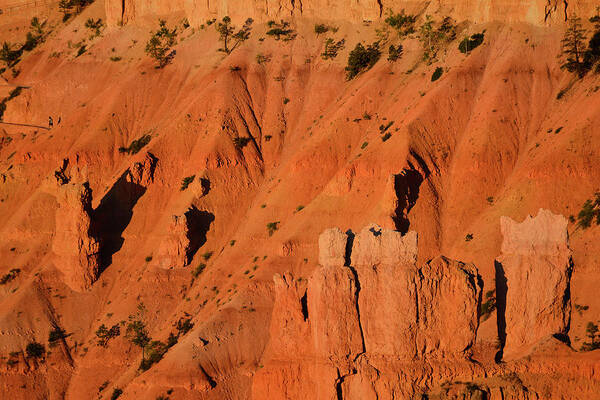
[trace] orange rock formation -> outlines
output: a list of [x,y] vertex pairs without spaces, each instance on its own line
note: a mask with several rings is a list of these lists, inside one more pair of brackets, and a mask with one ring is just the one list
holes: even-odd
[[[0,1],[1,72],[0,95],[0,398],[18,399],[458,399],[595,399],[600,391],[600,299],[596,294],[600,279],[596,192],[600,190],[600,76],[593,67],[582,77],[561,67],[561,43],[569,17],[580,15],[586,45],[598,28],[597,0],[316,1],[310,0],[225,1],[99,0],[63,15],[55,2]],[[360,43],[367,47],[378,42],[381,55],[375,64],[348,81],[346,69],[351,51]],[[161,18],[176,39],[163,66],[145,50]],[[228,14],[236,32],[247,18],[255,19],[244,41],[228,54],[215,27]],[[401,11],[414,16],[414,33],[401,34],[385,18]],[[461,41],[481,33],[482,45],[461,53]],[[394,62],[389,46],[404,49]],[[273,26],[290,30],[278,38]]]

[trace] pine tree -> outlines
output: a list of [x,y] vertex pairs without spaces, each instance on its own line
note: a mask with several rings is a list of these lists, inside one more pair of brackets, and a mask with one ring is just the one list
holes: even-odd
[[561,68],[566,69],[570,72],[576,72],[581,75],[585,72],[583,57],[585,49],[586,31],[582,28],[581,18],[577,17],[574,13],[569,19],[569,25],[561,42],[562,44],[562,55],[564,58]]
[[[229,16],[225,16],[216,26],[216,29],[219,34],[219,40],[223,42],[223,48],[218,50],[230,55],[238,46],[250,37],[251,26],[254,21],[250,18],[247,19],[241,29],[235,33],[235,26],[231,25],[231,20]],[[233,46],[229,46],[231,40],[235,40]]]

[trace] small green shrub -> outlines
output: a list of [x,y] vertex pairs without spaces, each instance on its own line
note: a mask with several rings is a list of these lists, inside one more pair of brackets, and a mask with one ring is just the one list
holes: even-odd
[[380,134],[388,131],[391,126],[393,126],[393,125],[395,121],[391,121],[385,125],[381,124],[379,127]]
[[100,18],[96,20],[92,18],[88,18],[88,19],[85,23],[85,27],[92,32],[90,39],[92,39],[95,37],[99,36],[101,33],[102,28],[105,26],[103,22]]
[[106,347],[111,339],[118,337],[120,334],[120,326],[117,324],[113,325],[110,329],[103,324],[96,330],[95,334],[97,338],[97,345],[102,347]]
[[178,335],[184,335],[188,333],[193,327],[195,325],[191,322],[191,318],[182,318],[177,321],[176,328],[178,332]]
[[27,356],[36,359],[43,357],[45,353],[45,347],[41,344],[37,342],[33,341],[35,342],[31,342],[26,346],[26,350]]
[[151,368],[154,364],[159,362],[164,356],[168,350],[168,346],[164,343],[160,341],[152,341],[145,347],[146,354],[146,358],[143,358],[140,363],[139,370],[146,371]]
[[327,25],[323,24],[315,24],[314,28],[314,32],[318,35],[325,33],[329,31],[329,27]]
[[0,279],[0,285],[4,285],[16,279],[22,270],[16,268],[12,268],[7,274],[3,275]]
[[391,138],[391,136],[392,136],[390,132],[388,132],[384,134],[381,138],[382,142],[384,142]]
[[165,20],[159,20],[159,28],[156,32],[152,32],[152,35],[146,44],[145,51],[149,56],[158,62],[157,68],[163,68],[169,63],[174,56],[174,53],[170,50],[177,43],[177,28],[171,29],[168,28]]
[[271,236],[275,233],[274,232],[278,230],[280,221],[275,221],[277,222],[271,222],[266,225],[269,235],[270,236]]
[[189,186],[195,179],[195,175],[191,175],[193,176],[190,176],[183,178],[180,189],[180,191],[182,191],[186,190]]
[[587,325],[586,330],[586,336],[589,341],[584,342],[581,348],[582,351],[592,351],[600,348],[600,341],[598,335],[599,330],[597,325],[590,321]]
[[191,271],[193,278],[197,278],[205,269],[207,264],[201,263],[194,269]]
[[78,50],[76,56],[77,57],[81,56],[82,55],[87,51],[87,47],[86,45],[82,45]]
[[271,61],[271,58],[262,54],[257,54],[256,57],[256,62],[261,65]]
[[202,253],[202,258],[206,261],[208,261],[211,257],[214,254],[212,253],[214,252],[210,251],[208,252],[207,252],[203,254]]
[[357,76],[358,74],[371,68],[375,65],[381,56],[381,52],[379,49],[379,43],[375,42],[365,48],[361,43],[357,43],[356,47],[350,52],[346,69],[347,73],[347,79],[350,80]]
[[496,303],[495,290],[491,290],[485,293],[485,302],[481,304],[480,314],[482,321],[486,320],[490,317],[492,312],[496,309]]
[[484,40],[484,32],[480,33],[477,33],[463,39],[460,43],[458,48],[461,53],[467,54],[482,44]]
[[471,241],[474,237],[472,233],[468,233],[465,237],[465,241],[467,242]]
[[84,8],[93,3],[94,0],[60,0],[58,5],[60,11],[64,14],[63,19],[64,23],[71,15],[75,14],[79,14]]
[[123,392],[124,391],[119,388],[115,388],[112,393],[110,398],[111,400],[115,400],[119,398]]
[[285,41],[291,40],[295,37],[295,33],[289,26],[289,22],[281,20],[281,22],[277,23],[273,21],[269,21],[268,25],[270,29],[266,33],[266,35],[273,36],[277,41],[282,39]]
[[385,19],[385,23],[396,30],[400,36],[405,36],[415,32],[414,26],[416,21],[416,15],[406,15],[403,10],[401,13],[395,14],[389,9],[389,16]]
[[30,31],[27,33],[25,42],[22,47],[21,51],[30,51],[32,50],[45,40],[46,33],[44,31],[45,26],[47,22],[41,22],[37,17],[33,17],[30,23]]
[[[226,16],[214,27],[219,35],[219,40],[223,43],[223,47],[218,50],[229,55],[233,51],[250,37],[251,27],[253,23],[253,19],[249,18],[247,19],[241,29],[236,32],[235,27],[231,24],[231,20],[229,16]],[[234,45],[230,46],[232,41]]]
[[574,304],[574,307],[577,312],[579,312],[580,316],[583,312],[583,311],[587,311],[589,308],[589,306],[585,305]]
[[401,58],[403,53],[403,47],[400,43],[398,46],[390,45],[388,51],[388,61],[394,62]]
[[245,147],[251,140],[250,138],[246,137],[239,137],[239,136],[232,139],[234,144],[237,147],[235,148],[241,149]]
[[133,155],[136,154],[151,141],[151,136],[149,135],[143,135],[142,137],[131,142],[131,144],[127,147],[121,147],[117,150],[121,153],[125,153]]
[[98,393],[100,393],[105,390],[108,385],[109,385],[109,381],[106,381],[102,383],[98,388]]
[[150,343],[151,339],[145,324],[142,318],[145,310],[144,306],[141,303],[138,307],[138,313],[135,315],[130,315],[125,334],[126,338],[133,344],[141,348],[142,348],[142,355],[144,359],[144,350],[146,346]]
[[361,150],[365,149],[368,145],[368,142],[364,141],[366,142],[363,142],[360,148],[361,148]]
[[437,60],[437,56],[443,45],[455,39],[456,35],[456,28],[454,24],[454,20],[447,16],[436,30],[435,26],[435,22],[431,16],[427,15],[425,20],[419,31],[419,40],[421,43],[423,50],[423,54],[422,59],[429,64]]
[[345,46],[345,39],[342,39],[336,42],[333,38],[328,38],[325,42],[324,50],[321,55],[322,59],[327,60],[337,58],[338,52],[342,50]]
[[5,41],[0,49],[0,61],[5,62],[6,68],[10,68],[15,65],[18,61],[21,55],[21,51],[13,49],[14,45],[9,42]]
[[433,82],[437,80],[442,76],[443,72],[443,68],[438,66],[432,75],[431,80]]
[[595,192],[595,199],[590,199],[585,202],[577,216],[577,228],[586,229],[592,226],[595,219],[596,225],[600,225],[600,192]]
[[59,327],[54,327],[49,333],[49,339],[48,337],[49,346],[52,347],[56,345],[58,341],[65,339],[67,335],[65,331]]
[[110,56],[110,61],[114,62],[118,62],[118,61],[122,60],[122,57],[118,56],[112,56],[111,58]]

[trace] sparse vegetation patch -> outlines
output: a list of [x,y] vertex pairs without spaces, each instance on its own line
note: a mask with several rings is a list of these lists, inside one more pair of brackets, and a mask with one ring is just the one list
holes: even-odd
[[21,271],[20,269],[14,268],[0,278],[0,285],[4,285],[16,279],[20,273]]
[[225,16],[215,27],[223,46],[219,51],[229,54],[232,52],[244,42],[249,39],[252,25],[254,20],[250,18],[247,19],[241,29],[236,31],[236,27],[232,24],[229,16]]
[[136,154],[144,147],[149,143],[151,139],[151,135],[143,135],[142,137],[131,142],[131,144],[127,147],[121,147],[117,150],[121,153],[125,153],[133,155]]
[[324,50],[321,55],[322,59],[326,60],[333,59],[337,57],[339,51],[343,49],[345,45],[345,39],[343,39],[336,41],[332,38],[328,38],[325,42]]
[[437,80],[442,76],[443,72],[443,68],[439,67],[438,66],[432,75],[431,80],[433,82]]
[[277,222],[270,222],[266,225],[269,236],[272,236],[279,228],[279,221],[275,221]]
[[183,178],[180,189],[180,191],[183,191],[187,189],[192,182],[193,184],[194,178],[195,180],[195,175],[191,175],[193,176],[190,176]]
[[157,31],[153,32],[151,37],[146,44],[145,51],[149,56],[157,61],[157,68],[163,68],[170,62],[175,55],[175,51],[170,50],[177,42],[177,28],[170,29],[168,28],[165,20],[159,20],[159,28]]
[[460,43],[458,48],[461,53],[468,54],[473,50],[482,44],[484,40],[484,32],[474,34],[469,37],[465,37]]
[[381,52],[379,49],[379,43],[376,42],[365,47],[359,42],[354,49],[350,52],[346,69],[347,73],[347,79],[351,80],[359,74],[373,67],[377,62],[381,56]]

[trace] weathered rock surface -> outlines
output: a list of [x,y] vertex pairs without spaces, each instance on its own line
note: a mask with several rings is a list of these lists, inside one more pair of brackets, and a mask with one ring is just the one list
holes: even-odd
[[167,229],[167,233],[160,245],[156,259],[159,266],[163,268],[180,267],[184,267],[188,265],[190,261],[189,253],[190,249],[190,243],[189,234],[190,230],[189,223],[186,213],[176,215],[172,215]]
[[332,228],[324,231],[319,237],[319,264],[323,266],[337,266],[344,265],[345,261],[345,255],[348,236],[338,228]]
[[568,246],[567,223],[566,218],[546,210],[540,209],[536,217],[527,217],[521,224],[506,217],[501,218],[501,230],[503,235],[502,254],[497,260],[497,267],[506,279],[506,340],[504,350],[505,360],[524,354],[539,341],[552,335],[564,335],[568,333],[571,309],[570,296],[570,280],[572,269],[571,252]]
[[403,1],[399,0],[338,1],[334,2],[320,0],[306,1],[287,0],[247,1],[242,3],[233,1],[203,2],[188,0],[180,0],[169,2],[138,0],[106,0],[107,17],[110,24],[127,23],[137,19],[154,15],[164,15],[174,13],[185,13],[193,24],[199,25],[212,18],[218,18],[228,15],[235,21],[242,21],[249,17],[258,20],[277,19],[303,16],[303,17],[360,22],[364,20],[376,20],[386,16],[388,8],[396,11],[405,10],[409,13],[420,13],[429,14],[442,13],[479,22],[486,22],[501,19],[505,21],[524,21],[540,25],[551,20],[560,21],[564,19],[568,12],[575,11],[580,13],[593,11],[595,4],[592,0],[581,0],[577,2],[568,2],[564,0],[506,1],[491,2],[484,0],[468,1],[454,0],[442,3],[430,3],[420,0]]
[[58,207],[55,218],[56,226],[56,233],[52,245],[52,250],[55,255],[55,264],[65,276],[65,283],[75,290],[80,291],[88,289],[98,277],[100,256],[100,243],[90,230],[91,224],[92,202],[92,191],[87,183],[59,185],[57,195]]
[[[266,355],[265,370],[260,372],[254,384],[254,397],[286,398],[307,395],[317,398],[333,398],[343,393],[351,398],[373,398],[390,395],[397,390],[407,395],[414,394],[412,384],[400,384],[393,376],[398,370],[413,371],[412,379],[418,379],[430,361],[437,360],[467,362],[465,356],[475,340],[478,324],[478,309],[480,297],[477,268],[439,256],[419,269],[416,265],[417,237],[415,231],[403,236],[398,232],[383,229],[371,224],[355,237],[343,234],[339,229],[327,229],[319,238],[321,260],[324,264],[309,279],[305,289],[289,275],[275,276],[275,303],[271,324],[271,339]],[[351,250],[352,266],[344,266],[344,256]],[[315,384],[307,389],[301,382],[308,379]],[[391,382],[375,388],[374,383],[379,380]],[[405,372],[408,378],[412,372]]]
[[127,180],[129,182],[146,187],[154,182],[154,176],[158,160],[153,154],[148,152],[143,158],[139,161],[134,162],[128,171]]
[[359,306],[365,334],[366,349],[368,353],[408,360],[427,357],[450,357],[461,355],[473,344],[478,326],[477,310],[480,293],[475,266],[469,265],[439,257],[417,268],[417,234],[411,231],[404,237],[398,232],[383,229],[375,225],[364,228],[354,239],[352,259],[352,266],[356,269],[360,286]]

